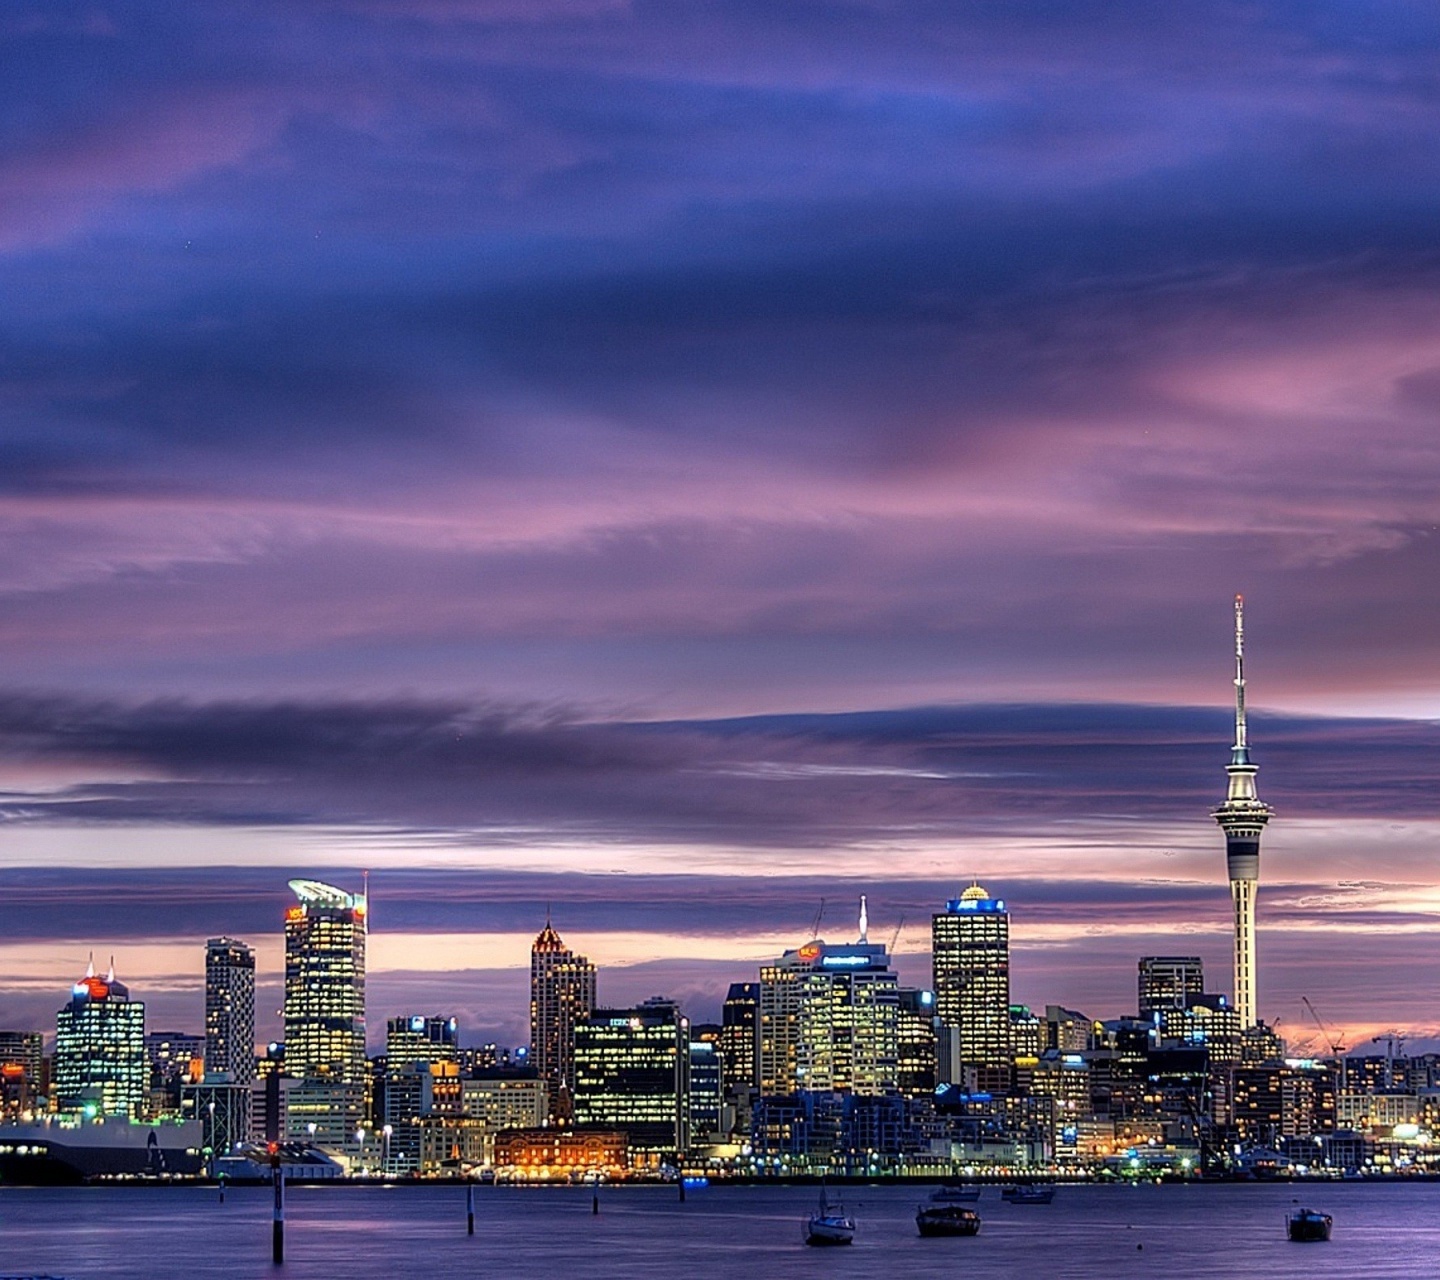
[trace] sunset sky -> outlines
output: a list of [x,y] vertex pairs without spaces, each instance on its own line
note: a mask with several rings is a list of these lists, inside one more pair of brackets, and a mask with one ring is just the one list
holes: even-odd
[[974,876],[1012,905],[1014,998],[1109,1017],[1133,1010],[1136,958],[1162,950],[1202,954],[1212,990],[1230,986],[1223,838],[1211,819],[1228,762],[1231,598],[1244,592],[1258,788],[1276,810],[1261,862],[1259,1006],[1299,1043],[1314,1035],[1301,995],[1360,1044],[1384,1028],[1440,1034],[1440,9],[1427,2],[799,0],[205,0],[9,0],[0,14],[0,1027],[46,1027],[92,950],[149,1003],[151,1028],[200,1029],[203,938],[228,931],[260,951],[263,1037],[275,1036],[285,880],[303,874],[374,889],[369,1019],[454,1011],[468,1040],[524,1041],[527,946],[545,918],[601,965],[602,1002],[669,994],[710,1018],[726,985],[811,933],[853,937],[859,893],[909,980],[928,976],[928,914]]

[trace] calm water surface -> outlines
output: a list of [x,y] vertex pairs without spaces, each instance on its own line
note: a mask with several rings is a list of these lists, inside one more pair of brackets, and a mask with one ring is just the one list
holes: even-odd
[[[1436,1275],[1440,1265],[1440,1184],[1343,1184],[1321,1186],[1245,1185],[1062,1188],[1051,1206],[1010,1207],[989,1187],[977,1206],[985,1223],[978,1238],[921,1240],[912,1213],[929,1188],[853,1187],[843,1189],[846,1206],[858,1219],[857,1241],[851,1249],[813,1250],[802,1245],[800,1223],[816,1199],[811,1188],[714,1188],[692,1191],[682,1206],[673,1188],[602,1189],[600,1216],[592,1216],[588,1190],[476,1188],[477,1235],[465,1235],[465,1195],[461,1188],[291,1188],[287,1195],[287,1262],[278,1272],[270,1263],[270,1192],[263,1188],[231,1188],[222,1206],[214,1189],[0,1189],[0,1274],[47,1273],[73,1280],[247,1280],[274,1276],[354,1280],[396,1276],[489,1277],[525,1272],[549,1280],[636,1280],[643,1277],[775,1277],[790,1280],[896,1280],[900,1277],[1243,1277],[1383,1280]],[[1329,1244],[1291,1245],[1284,1237],[1284,1216],[1298,1199],[1335,1216],[1334,1239]]]

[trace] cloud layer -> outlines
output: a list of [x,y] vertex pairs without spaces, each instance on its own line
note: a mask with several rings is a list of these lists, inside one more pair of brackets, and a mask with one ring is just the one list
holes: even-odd
[[[36,990],[48,930],[61,987],[84,940],[156,947],[156,970],[208,929],[265,930],[287,867],[373,865],[385,875],[470,875],[443,898],[396,884],[396,925],[448,938],[511,999],[514,975],[475,939],[523,934],[553,894],[641,986],[659,961],[619,935],[720,939],[683,976],[706,1001],[738,956],[794,936],[826,876],[915,914],[968,871],[1031,889],[1035,984],[1072,1003],[1121,999],[1113,977],[1161,932],[1216,918],[1214,803],[1227,729],[1230,596],[1246,592],[1263,790],[1281,814],[1267,840],[1277,1001],[1320,972],[1329,1016],[1362,1024],[1373,968],[1428,949],[1440,674],[1440,300],[1437,11],[1429,4],[1068,1],[1040,6],[839,0],[787,5],[667,0],[15,1],[0,23],[0,733],[0,922],[21,948],[0,995]],[[67,898],[36,866],[91,884]],[[394,1000],[426,988],[392,969]]]

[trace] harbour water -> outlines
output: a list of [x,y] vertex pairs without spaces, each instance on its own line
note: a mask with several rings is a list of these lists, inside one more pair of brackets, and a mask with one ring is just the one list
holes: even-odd
[[[74,1280],[275,1280],[369,1280],[384,1277],[492,1277],[531,1274],[568,1280],[635,1280],[696,1274],[729,1279],[901,1280],[905,1276],[1045,1277],[1049,1280],[1088,1280],[1095,1277],[1313,1277],[1376,1280],[1434,1274],[1440,1251],[1440,1183],[1255,1184],[1062,1187],[1050,1206],[1011,1206],[990,1186],[977,1206],[985,1222],[977,1238],[921,1240],[912,1216],[929,1187],[855,1186],[839,1189],[860,1227],[853,1248],[820,1251],[802,1245],[801,1222],[817,1198],[810,1187],[714,1187],[692,1190],[682,1205],[673,1187],[602,1188],[596,1217],[588,1189],[476,1188],[476,1235],[465,1235],[465,1189],[458,1187],[291,1187],[287,1193],[287,1257],[282,1269],[271,1264],[271,1193],[262,1187],[230,1188],[222,1205],[215,1188],[0,1188],[0,1274],[48,1274]],[[1329,1212],[1335,1219],[1334,1238],[1327,1244],[1291,1244],[1285,1239],[1284,1218],[1299,1202]]]

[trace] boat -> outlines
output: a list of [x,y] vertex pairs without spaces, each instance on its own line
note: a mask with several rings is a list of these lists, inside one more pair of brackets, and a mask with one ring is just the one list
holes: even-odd
[[1050,1184],[1017,1184],[1003,1188],[1000,1198],[1013,1204],[1050,1204],[1055,1196],[1055,1187]]
[[67,1117],[51,1117],[41,1120],[0,1123],[0,1183],[19,1185],[72,1185],[94,1179],[195,1177],[203,1170],[203,1129],[199,1120],[145,1124],[117,1118],[84,1121]]
[[846,1214],[842,1205],[830,1206],[825,1188],[822,1183],[818,1211],[807,1219],[805,1225],[805,1244],[814,1246],[852,1245],[856,1227],[854,1219]]
[[1326,1241],[1330,1239],[1333,1222],[1330,1215],[1306,1208],[1300,1208],[1290,1215],[1287,1221],[1288,1239],[1294,1242],[1315,1242]]
[[973,1236],[980,1231],[981,1219],[975,1210],[960,1204],[926,1204],[919,1207],[916,1214],[916,1224],[921,1237],[953,1236]]
[[958,1182],[945,1182],[929,1196],[931,1203],[939,1205],[976,1203],[981,1197],[981,1188],[977,1186],[968,1186]]

